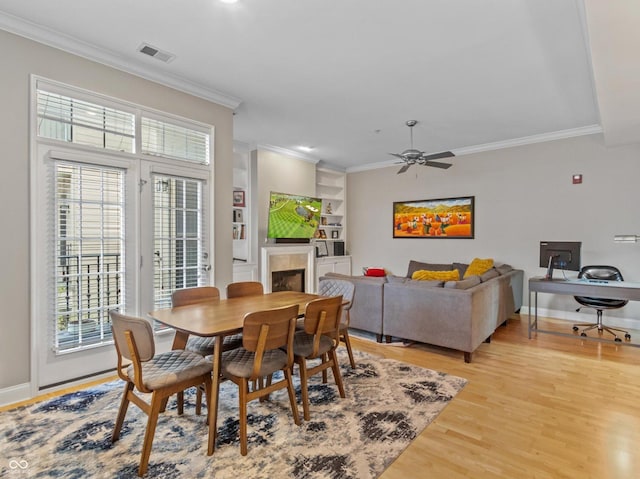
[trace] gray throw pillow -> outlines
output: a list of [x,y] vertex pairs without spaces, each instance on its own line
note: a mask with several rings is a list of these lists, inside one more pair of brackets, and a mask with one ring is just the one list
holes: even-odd
[[460,263],[454,262],[452,265],[453,269],[457,269],[459,272],[459,276],[461,279],[464,278],[464,275],[469,265],[464,263]]

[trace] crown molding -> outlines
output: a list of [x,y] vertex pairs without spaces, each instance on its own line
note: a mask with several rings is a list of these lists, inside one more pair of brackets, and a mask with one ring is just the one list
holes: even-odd
[[[590,125],[583,127],[563,130],[513,139],[461,148],[451,150],[455,156],[460,156],[477,153],[521,146],[575,137],[602,133],[604,129],[599,125]],[[347,173],[351,173],[376,169],[389,167],[397,164],[397,160],[389,160],[387,161],[347,168]]]
[[124,58],[109,50],[99,48],[93,45],[35,23],[27,21],[15,16],[0,12],[0,29],[90,60],[140,77],[204,99],[234,110],[242,103],[241,99],[173,75],[153,69]]

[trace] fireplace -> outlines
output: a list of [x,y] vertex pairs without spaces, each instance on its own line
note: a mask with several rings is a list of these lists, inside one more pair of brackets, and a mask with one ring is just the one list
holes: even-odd
[[[280,280],[274,277],[272,273],[279,272],[284,273],[294,271],[300,278],[301,285],[292,290],[299,290],[302,292],[311,293],[315,292],[315,249],[313,245],[306,244],[304,245],[276,245],[263,247],[261,251],[260,276],[266,293],[277,291],[276,286],[276,282]],[[292,281],[292,279],[287,279],[285,283]]]
[[285,291],[305,292],[305,269],[292,269],[294,270],[272,271],[272,292]]

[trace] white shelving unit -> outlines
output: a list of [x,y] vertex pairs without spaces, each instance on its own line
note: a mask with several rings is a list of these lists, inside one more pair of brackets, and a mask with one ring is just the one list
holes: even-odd
[[[324,168],[316,168],[316,195],[322,199],[321,222],[319,232],[325,234],[315,241],[326,241],[328,256],[316,258],[316,280],[328,272],[332,272],[351,275],[351,257],[347,255],[344,247],[346,243],[346,173]],[[336,242],[343,242],[342,254],[336,256]]]
[[[252,210],[251,165],[249,152],[234,152],[233,184],[234,200],[232,221],[233,247],[233,281],[257,280],[257,265],[252,246]],[[237,192],[241,192],[244,200],[242,205],[236,205]]]
[[346,242],[346,206],[345,201],[346,173],[323,168],[316,169],[316,193],[318,197],[322,199],[321,222],[319,229],[322,237],[316,238],[321,241],[326,241],[328,250],[330,256],[334,256],[334,243],[337,241]]

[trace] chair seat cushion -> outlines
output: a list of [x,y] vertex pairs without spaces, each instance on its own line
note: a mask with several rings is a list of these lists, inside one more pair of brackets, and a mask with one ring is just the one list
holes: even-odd
[[[211,363],[206,361],[203,357],[196,353],[188,351],[177,350],[159,354],[149,361],[142,364],[142,373],[143,383],[146,388],[152,390],[170,386],[179,382],[199,376],[211,371]],[[127,375],[133,382],[134,378],[134,368],[131,364],[127,369]]]
[[[303,331],[297,331],[294,336],[293,347],[295,357],[296,356],[301,356],[307,358],[313,353],[313,342],[314,336],[308,334]],[[318,351],[318,357],[332,349],[334,342],[329,336],[322,335],[320,339],[320,343]]]
[[[214,344],[215,338],[209,337],[189,336],[185,349],[185,350],[194,352],[202,356],[205,356],[213,354]],[[234,349],[242,345],[242,334],[235,334],[237,335],[225,336],[223,344],[223,351]]]
[[[255,353],[241,347],[223,353],[222,358],[221,371],[224,376],[231,376],[247,378],[251,377],[255,358]],[[287,364],[287,353],[279,349],[265,351],[262,361],[259,376],[264,377],[284,368]]]

